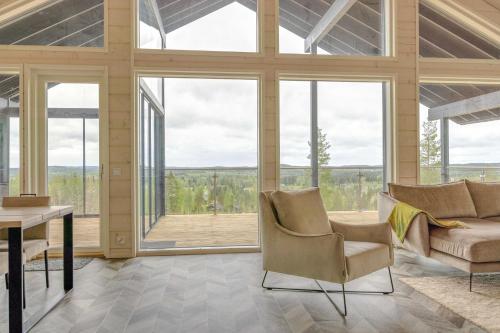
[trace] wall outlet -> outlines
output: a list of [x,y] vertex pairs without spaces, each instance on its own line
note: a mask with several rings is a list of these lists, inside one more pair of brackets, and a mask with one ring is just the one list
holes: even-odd
[[126,243],[126,236],[122,234],[116,234],[115,237],[115,243],[118,245],[125,245]]

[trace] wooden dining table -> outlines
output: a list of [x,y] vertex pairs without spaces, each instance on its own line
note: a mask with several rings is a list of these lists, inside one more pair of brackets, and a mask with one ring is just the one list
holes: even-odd
[[[9,296],[9,333],[22,333],[27,332],[57,305],[73,288],[73,207],[69,206],[42,206],[38,207],[0,207],[0,229],[8,229],[8,242]],[[43,223],[47,223],[52,219],[63,217],[63,258],[64,262],[63,267],[63,284],[64,290],[55,297],[49,301],[38,311],[28,318],[23,318],[23,267],[22,269],[23,230],[31,228]]]

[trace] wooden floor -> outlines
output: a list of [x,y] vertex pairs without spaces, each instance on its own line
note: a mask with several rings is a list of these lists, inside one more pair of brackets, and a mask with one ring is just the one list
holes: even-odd
[[[428,259],[417,257],[403,250],[397,250],[395,267],[392,268],[396,292],[391,295],[347,295],[348,317],[342,318],[322,294],[314,294],[263,290],[260,285],[263,274],[260,253],[248,254],[203,255],[160,257],[145,257],[126,260],[108,260],[96,259],[84,269],[75,272],[75,288],[72,294],[30,332],[36,333],[95,332],[110,333],[217,332],[337,332],[385,333],[470,332],[480,333],[484,331],[397,280],[404,276],[458,275],[463,273]],[[61,272],[51,272],[52,286],[48,292],[44,287],[43,272],[28,272],[26,276],[28,292],[28,314],[43,306],[61,283]],[[382,270],[371,275],[348,284],[347,289],[389,289],[387,270]],[[268,282],[276,286],[315,287],[310,280],[270,273]],[[3,285],[0,289],[0,332],[7,332],[7,297]],[[334,301],[340,301],[338,295],[333,295]]]
[[[169,243],[170,247],[193,247],[216,246],[249,246],[258,244],[258,225],[257,214],[222,214],[216,215],[169,215],[161,218],[146,237],[146,242],[158,242]],[[99,247],[100,218],[74,218],[74,241],[76,247]],[[331,219],[341,222],[352,223],[377,223],[377,212],[373,211],[363,212],[329,212]],[[63,226],[62,219],[50,221],[50,241],[51,247],[62,247]]]

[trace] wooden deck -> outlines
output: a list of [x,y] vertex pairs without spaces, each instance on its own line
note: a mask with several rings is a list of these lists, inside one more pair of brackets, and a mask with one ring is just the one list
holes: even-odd
[[[74,238],[74,247],[99,247],[100,239],[100,218],[74,218],[73,226]],[[63,219],[56,219],[51,221],[50,222],[50,247],[62,247],[63,241]]]
[[[194,247],[217,246],[249,246],[258,244],[258,227],[257,214],[208,214],[204,215],[169,215],[161,218],[146,237],[145,242],[160,242],[170,245],[166,247]],[[99,247],[99,218],[74,218],[74,243],[76,247]],[[377,212],[373,211],[365,212],[330,212],[329,217],[337,221],[348,223],[377,223]],[[61,247],[63,231],[62,219],[50,221],[50,241],[51,247]]]
[[[258,245],[258,225],[257,214],[227,214],[211,215],[171,215],[162,217],[149,233],[146,237],[145,242],[157,242],[162,241],[170,243],[172,247],[194,247],[217,246],[245,246]],[[333,220],[348,223],[376,223],[378,219],[377,211],[368,211],[366,212],[330,212],[329,215]]]

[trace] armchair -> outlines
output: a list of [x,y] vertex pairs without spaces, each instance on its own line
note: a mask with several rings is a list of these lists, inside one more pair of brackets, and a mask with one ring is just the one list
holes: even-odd
[[[263,268],[265,272],[261,286],[268,290],[281,290],[324,293],[329,300],[343,317],[347,315],[346,294],[353,293],[374,294],[372,293],[387,294],[394,292],[393,283],[390,268],[394,260],[391,237],[391,229],[388,223],[353,225],[329,221],[331,231],[323,233],[312,234],[295,232],[287,228],[280,222],[278,212],[271,196],[272,192],[260,192],[260,205],[259,211],[262,224],[262,236]],[[388,268],[391,291],[345,291],[345,283],[386,267]],[[265,281],[269,271],[314,279],[320,289],[302,289],[266,286]],[[327,281],[341,284],[341,290],[325,290],[317,280]],[[342,293],[343,299],[343,310],[342,312],[328,293]],[[317,196],[321,202],[318,189]]]

